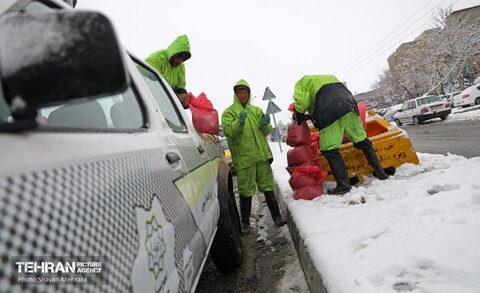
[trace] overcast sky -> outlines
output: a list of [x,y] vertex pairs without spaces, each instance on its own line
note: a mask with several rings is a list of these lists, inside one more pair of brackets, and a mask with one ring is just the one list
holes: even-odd
[[432,21],[435,12],[439,7],[445,8],[452,4],[455,10],[478,5],[480,0],[342,0],[332,1],[310,0],[247,0],[239,1],[217,0],[175,0],[169,1],[143,0],[129,1],[107,0],[78,0],[77,9],[93,9],[102,11],[113,20],[122,43],[134,54],[143,59],[156,50],[166,48],[178,35],[188,34],[193,57],[185,63],[187,75],[187,89],[197,95],[204,90],[220,114],[233,102],[233,86],[241,77],[251,83],[253,103],[266,111],[267,102],[261,101],[266,86],[278,97],[273,100],[283,111],[275,116],[286,123],[290,115],[286,109],[292,101],[293,88],[297,80],[306,74],[334,74],[342,81],[346,81],[349,88],[353,93],[368,91],[384,68],[388,68],[387,59],[401,43],[412,41],[420,32],[433,26]]

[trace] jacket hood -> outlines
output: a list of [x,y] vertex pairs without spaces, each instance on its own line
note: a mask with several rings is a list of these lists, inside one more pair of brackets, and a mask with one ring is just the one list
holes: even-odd
[[178,37],[168,46],[166,50],[168,59],[170,60],[175,54],[181,53],[185,53],[188,57],[188,60],[191,56],[189,40],[187,36],[188,35],[182,35]]
[[249,90],[249,98],[247,103],[246,106],[250,105],[251,97],[251,90],[249,85],[248,82],[243,79],[241,79],[235,84],[233,88],[234,90],[234,103],[235,105],[239,105],[242,107],[243,107],[241,103],[238,99],[238,98],[235,93],[235,88],[239,86],[244,86],[248,88]]

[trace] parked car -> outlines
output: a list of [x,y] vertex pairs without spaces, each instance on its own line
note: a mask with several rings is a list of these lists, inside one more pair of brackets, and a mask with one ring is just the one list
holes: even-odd
[[455,96],[456,96],[461,93],[460,91],[456,91],[445,95],[440,96],[439,95],[440,99],[447,101],[450,105],[451,108],[454,108],[454,100]]
[[476,79],[475,79],[473,84],[475,85],[476,84],[480,84],[480,76],[477,76]]
[[385,115],[389,108],[387,107],[388,108],[383,108],[378,110],[377,113],[379,115],[382,117]]
[[[160,74],[141,60],[128,53],[120,46],[110,21],[100,13],[70,9],[63,2],[54,0],[29,1],[2,0],[0,7],[0,235],[0,292],[49,291],[166,292],[194,292],[208,253],[219,269],[232,271],[241,265],[243,257],[239,216],[234,197],[231,170],[223,159],[223,149],[217,136],[197,133],[173,91]],[[95,270],[51,284],[49,272],[68,277],[57,266],[66,258],[75,260],[88,258]],[[87,275],[85,282],[99,281],[101,285],[89,283],[71,283]],[[46,261],[54,266],[57,271],[42,268]],[[105,274],[97,276],[98,263]]]
[[394,114],[398,112],[398,111],[402,106],[404,104],[397,104],[388,108],[383,116],[384,119],[390,122],[394,121],[394,117],[393,119]]
[[441,118],[441,120],[445,120],[451,112],[450,104],[436,96],[423,96],[418,98],[417,98],[406,101],[394,116],[394,120],[397,125],[400,126],[404,123],[413,123],[417,126],[427,120],[435,118]]
[[480,84],[476,84],[467,88],[454,98],[454,103],[455,107],[464,107],[474,105],[480,105]]

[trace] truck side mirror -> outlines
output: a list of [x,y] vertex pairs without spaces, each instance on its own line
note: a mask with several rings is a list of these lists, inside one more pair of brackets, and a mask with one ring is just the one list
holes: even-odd
[[59,104],[78,99],[92,99],[103,95],[119,93],[127,89],[129,81],[122,51],[111,23],[104,15],[95,12],[79,11],[60,11],[39,14],[19,13],[6,14],[0,18],[0,74],[5,100],[9,106],[14,122],[27,121],[35,121],[38,107]]

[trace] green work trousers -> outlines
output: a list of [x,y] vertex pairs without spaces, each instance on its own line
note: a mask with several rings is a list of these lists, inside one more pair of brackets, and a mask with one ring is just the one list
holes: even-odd
[[350,140],[354,143],[360,142],[366,139],[367,137],[366,133],[361,120],[360,116],[354,112],[350,112],[334,122],[334,123],[319,131],[320,137],[320,151],[331,150],[339,149],[342,143],[344,132]]
[[236,171],[237,175],[237,180],[238,188],[240,195],[246,197],[250,197],[256,194],[256,187],[258,186],[259,191],[263,192],[270,191],[274,191],[274,182],[272,170],[269,161],[264,161],[256,164],[250,167],[244,168]]

